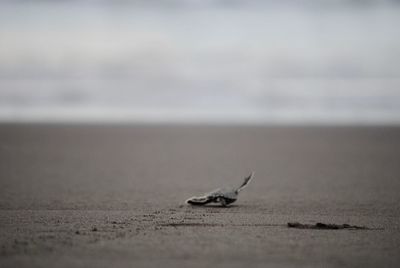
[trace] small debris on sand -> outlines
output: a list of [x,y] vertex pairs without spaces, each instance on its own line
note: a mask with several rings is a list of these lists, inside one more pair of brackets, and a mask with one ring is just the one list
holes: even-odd
[[80,234],[80,231],[78,230],[74,233],[78,235]]
[[329,230],[346,229],[350,229],[354,230],[356,229],[363,230],[367,230],[370,228],[363,226],[352,225],[346,224],[331,224],[321,223],[319,222],[315,224],[302,224],[298,222],[290,222],[286,225],[290,228],[307,229],[314,229]]
[[219,188],[212,191],[201,196],[196,196],[189,198],[186,202],[187,204],[199,206],[206,205],[210,203],[220,203],[221,206],[225,207],[230,204],[235,202],[238,198],[239,192],[245,188],[253,177],[255,172],[251,172],[250,176],[245,177],[243,183],[239,186],[234,188],[220,189]]
[[93,227],[91,231],[94,232],[98,231],[99,230],[95,227]]

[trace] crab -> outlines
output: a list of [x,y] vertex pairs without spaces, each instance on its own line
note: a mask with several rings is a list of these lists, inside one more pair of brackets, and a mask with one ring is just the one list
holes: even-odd
[[200,206],[205,205],[209,203],[220,203],[221,206],[225,207],[235,202],[238,198],[239,192],[245,188],[253,177],[255,172],[252,172],[249,176],[245,177],[243,183],[239,187],[235,188],[219,188],[207,193],[202,196],[196,197],[196,196],[189,198],[186,202],[187,204]]

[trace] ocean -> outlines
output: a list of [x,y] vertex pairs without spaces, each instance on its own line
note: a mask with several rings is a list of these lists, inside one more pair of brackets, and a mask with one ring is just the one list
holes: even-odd
[[319,1],[313,0],[291,1],[80,1],[0,1],[0,122],[126,122],[237,123],[393,124],[400,124],[400,6],[398,1]]

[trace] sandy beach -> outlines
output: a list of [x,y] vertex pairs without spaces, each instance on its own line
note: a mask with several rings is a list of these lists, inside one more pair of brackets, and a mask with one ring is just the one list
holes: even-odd
[[[20,125],[2,124],[0,128],[0,267],[11,267],[231,267],[400,267],[400,127],[296,127],[153,125]],[[243,177],[255,170],[255,178],[231,207],[192,207],[183,203],[187,198],[219,187],[240,184]],[[367,226],[370,230],[306,230],[287,228],[287,222],[297,222],[311,224],[318,222]]]

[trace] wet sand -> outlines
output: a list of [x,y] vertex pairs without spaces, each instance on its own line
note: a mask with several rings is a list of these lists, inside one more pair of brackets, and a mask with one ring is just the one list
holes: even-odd
[[[282,127],[224,126],[92,126],[0,125],[0,267],[174,267],[178,266],[259,267],[398,267],[400,263],[400,127]],[[191,207],[183,203],[186,198],[221,186],[238,184],[252,170],[256,172],[254,180],[241,194],[238,201],[232,207]],[[287,228],[287,222],[314,224],[318,222],[367,226],[372,230],[312,230]]]

